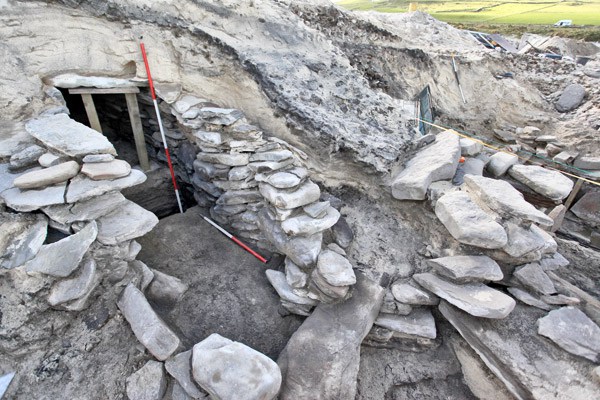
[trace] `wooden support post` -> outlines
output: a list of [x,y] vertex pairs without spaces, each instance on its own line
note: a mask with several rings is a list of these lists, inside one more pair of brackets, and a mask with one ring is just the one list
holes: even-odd
[[92,95],[88,93],[82,93],[81,95],[88,119],[90,123],[91,128],[101,133],[102,133],[102,129],[99,120],[93,100]]
[[576,196],[581,188],[584,182],[582,179],[578,179],[573,188],[573,189],[564,204],[564,205],[567,209],[568,210],[574,201]]
[[131,124],[135,142],[139,161],[141,167],[144,171],[148,171],[150,168],[144,136],[137,99],[137,95],[134,93],[125,93],[126,100]]

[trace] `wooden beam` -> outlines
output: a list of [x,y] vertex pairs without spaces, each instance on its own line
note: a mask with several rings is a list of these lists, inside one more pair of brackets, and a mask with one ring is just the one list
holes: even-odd
[[92,95],[90,94],[81,94],[83,102],[86,112],[91,128],[101,133],[102,133],[102,129],[99,120],[93,100]]
[[139,93],[140,91],[138,87],[133,86],[131,87],[105,88],[98,88],[84,87],[69,89],[69,94],[118,94],[135,93]]
[[581,188],[584,182],[582,179],[578,179],[573,188],[570,194],[564,204],[567,209],[569,209],[571,205],[574,201],[576,196]]
[[140,114],[137,99],[137,95],[134,93],[125,93],[129,115],[133,133],[140,165],[144,171],[149,171],[150,167],[148,157]]

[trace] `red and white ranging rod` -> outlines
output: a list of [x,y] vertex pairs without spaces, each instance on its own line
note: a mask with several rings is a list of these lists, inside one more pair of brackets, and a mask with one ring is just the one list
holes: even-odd
[[253,250],[241,241],[210,219],[204,216],[203,215],[204,220],[205,220],[214,227],[245,250],[264,263],[267,263],[267,260],[259,254]]
[[159,126],[161,136],[167,160],[173,184],[180,213],[183,213],[183,209],[173,167],[172,164],[167,142],[165,137],[164,130],[161,119],[153,82],[149,65],[146,53],[144,44],[140,41],[140,46],[146,70],[151,94]]

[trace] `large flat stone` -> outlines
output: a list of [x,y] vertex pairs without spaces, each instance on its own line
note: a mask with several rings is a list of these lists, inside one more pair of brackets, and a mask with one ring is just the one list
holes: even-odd
[[551,311],[544,317],[538,320],[538,333],[549,338],[559,346],[569,353],[586,358],[596,363],[600,362],[600,327],[597,325],[579,309],[572,307],[564,307],[557,310]]
[[64,182],[78,174],[79,170],[79,164],[74,161],[69,161],[54,166],[26,173],[17,177],[14,181],[14,186],[22,190],[29,189],[34,189],[41,188],[55,184]]
[[48,222],[46,218],[38,214],[29,215],[24,214],[1,213],[0,216],[0,267],[10,269],[17,267],[34,258],[42,246],[46,238]]
[[200,153],[197,155],[197,159],[202,162],[208,163],[225,165],[233,167],[238,166],[243,166],[249,164],[249,155],[246,153],[231,153],[233,154],[225,153]]
[[551,170],[538,166],[515,165],[508,171],[511,176],[529,187],[536,192],[553,200],[562,200],[569,195],[574,185],[573,181],[564,175],[557,171]]
[[98,224],[98,241],[103,244],[108,245],[113,245],[142,236],[149,232],[158,222],[158,218],[151,212],[146,210],[135,203],[127,201],[111,212],[101,217],[97,220]]
[[489,249],[494,249],[501,248],[507,244],[507,236],[503,227],[477,205],[466,192],[449,192],[436,201],[435,213],[438,218],[444,225],[455,239],[462,243]]
[[54,150],[71,157],[83,157],[88,154],[101,154],[105,153],[109,154],[116,155],[116,151],[107,138],[100,133],[88,127],[73,120],[65,114],[57,114],[31,120],[26,124],[26,128],[31,135],[40,141],[47,147]]
[[513,275],[518,281],[526,287],[544,295],[550,295],[556,293],[556,289],[552,281],[538,263],[530,263],[517,268],[514,272]]
[[461,152],[461,149],[458,135],[452,131],[445,131],[436,136],[436,143],[419,152],[406,165],[405,169],[393,179],[392,188],[392,194],[396,199],[405,200],[425,200],[427,189],[432,182],[449,179],[453,177],[456,171]]
[[155,357],[159,360],[163,361],[170,357],[179,347],[180,341],[177,336],[154,311],[142,293],[130,283],[123,291],[117,303],[119,308],[130,325],[135,335],[138,339],[150,352]]
[[498,264],[492,259],[486,256],[451,256],[428,260],[427,263],[434,268],[437,272],[458,282],[489,281],[498,281],[503,278],[503,274]]
[[286,219],[281,225],[283,230],[289,235],[295,236],[300,235],[310,235],[324,231],[334,225],[340,217],[339,211],[332,207],[328,207],[326,211],[326,215],[321,218],[314,218],[304,214]]
[[582,102],[585,96],[586,91],[583,85],[577,84],[569,84],[564,90],[555,105],[556,110],[560,112],[567,112],[576,109]]
[[94,285],[96,281],[96,262],[92,259],[84,261],[79,274],[71,279],[63,280],[54,284],[48,297],[48,302],[53,306],[54,306],[81,298],[87,294]]
[[78,267],[84,255],[96,238],[98,231],[96,222],[93,221],[78,232],[56,242],[42,246],[35,258],[27,262],[24,267],[27,272],[37,272],[58,277],[67,277]]
[[270,203],[276,207],[283,209],[290,209],[299,207],[318,201],[320,196],[320,190],[319,186],[309,180],[292,191],[278,189],[268,184],[262,183],[259,184],[259,191]]
[[283,382],[279,396],[279,400],[322,399],[354,399],[356,395],[357,380],[360,358],[360,345],[372,327],[383,301],[385,290],[376,283],[359,274],[353,295],[348,301],[336,304],[320,304],[288,341],[287,345],[280,355],[278,361],[283,377]]
[[250,400],[261,399],[270,400],[276,397],[281,385],[282,379],[281,372],[277,364],[265,355],[241,343],[232,341],[215,333],[193,347],[192,366],[194,380],[215,399],[229,399]]
[[574,160],[574,166],[578,168],[589,170],[600,170],[600,156],[581,156]]
[[79,221],[89,221],[97,219],[111,212],[128,201],[120,192],[110,192],[103,195],[72,204],[60,205],[45,207],[42,210],[49,218],[62,224],[70,224]]
[[263,208],[258,214],[258,223],[261,230],[269,242],[274,245],[277,250],[286,255],[299,267],[304,268],[314,265],[321,250],[323,234],[321,232],[308,236],[289,237],[282,229],[280,223],[270,216],[267,209]]
[[439,298],[429,292],[406,283],[394,283],[391,287],[391,292],[395,300],[403,304],[416,305],[437,305],[439,302]]
[[81,172],[93,180],[110,180],[125,177],[131,172],[131,166],[127,161],[121,160],[113,160],[109,162],[102,162],[84,163]]
[[44,207],[65,203],[64,199],[66,187],[66,183],[47,187],[43,189],[35,190],[23,190],[16,188],[11,188],[3,191],[0,195],[6,203],[6,205],[14,210],[22,212],[28,212],[37,210]]
[[93,197],[101,195],[108,192],[117,191],[143,183],[146,179],[146,175],[142,172],[133,168],[129,175],[125,177],[112,180],[93,180],[80,174],[71,180],[66,196],[66,203],[72,203],[89,199]]
[[505,225],[508,238],[507,244],[503,248],[503,250],[512,257],[517,258],[523,257],[535,251],[543,249],[546,244],[545,237],[541,235],[539,231],[533,228],[533,226],[527,229],[508,221]]
[[546,313],[545,312],[528,306],[518,305],[508,317],[502,320],[492,320],[473,317],[442,301],[439,307],[442,314],[459,332],[476,352],[492,373],[497,376],[516,399],[546,400],[551,399],[572,400],[593,399],[598,396],[598,385],[590,379],[589,374],[593,366],[592,362],[570,355],[536,332],[536,325],[532,322]]
[[386,314],[380,313],[374,324],[404,335],[423,337],[429,339],[436,339],[436,328],[433,316],[430,310],[422,308],[424,309],[414,309],[409,315],[403,316],[405,315]]
[[466,187],[478,204],[488,207],[502,216],[509,219],[512,217],[524,220],[538,223],[544,226],[553,226],[553,220],[542,212],[538,210],[531,204],[524,200],[523,195],[512,186],[508,182],[474,175],[466,175],[464,179]]
[[473,283],[461,285],[455,284],[444,280],[430,273],[423,273],[412,276],[419,284],[447,301],[472,315],[479,317],[498,319],[504,318],[514,309],[516,302],[510,297],[505,294],[480,283]]

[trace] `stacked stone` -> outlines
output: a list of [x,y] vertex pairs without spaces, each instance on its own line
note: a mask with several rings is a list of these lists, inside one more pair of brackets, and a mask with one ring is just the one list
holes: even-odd
[[[152,283],[152,271],[134,259],[141,248],[134,239],[150,231],[158,221],[156,216],[124,198],[119,191],[144,181],[146,176],[138,170],[132,170],[127,162],[115,159],[116,151],[110,142],[99,133],[70,119],[66,114],[48,115],[29,121],[26,126],[31,142],[15,150],[8,163],[0,166],[2,184],[0,196],[9,208],[20,213],[2,213],[2,267],[16,272],[23,271],[53,283],[46,300],[53,307],[76,312],[87,307],[91,294],[104,278],[112,283],[139,279],[144,269],[149,277],[147,284]],[[59,239],[46,240],[49,234],[48,226],[62,233]]]

